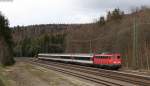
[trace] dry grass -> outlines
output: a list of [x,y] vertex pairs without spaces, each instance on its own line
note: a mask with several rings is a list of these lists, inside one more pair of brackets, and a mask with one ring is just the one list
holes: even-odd
[[2,81],[1,79],[0,81],[0,86],[5,86],[3,82]]
[[16,65],[15,65],[11,67],[4,68],[0,68],[1,72],[0,70],[0,86],[90,86],[92,85],[84,82],[71,77],[65,76],[50,70],[45,68],[29,64],[21,62],[17,62]]
[[0,66],[0,86],[10,86],[10,84],[9,80],[7,76],[6,77],[4,71],[5,73],[4,68],[5,67]]

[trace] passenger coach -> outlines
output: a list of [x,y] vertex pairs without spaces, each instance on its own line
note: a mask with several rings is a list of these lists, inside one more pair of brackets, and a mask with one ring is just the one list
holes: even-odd
[[118,53],[100,54],[45,54],[41,53],[39,54],[38,55],[38,59],[47,60],[60,61],[70,63],[86,64],[96,66],[103,68],[115,69],[119,69],[121,66],[121,61],[120,54]]

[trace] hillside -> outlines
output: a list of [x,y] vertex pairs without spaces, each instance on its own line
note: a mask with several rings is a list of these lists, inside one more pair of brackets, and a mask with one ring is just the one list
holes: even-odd
[[[150,9],[148,8],[143,8],[135,12],[133,12],[129,14],[124,14],[122,18],[118,20],[114,20],[108,21],[103,25],[99,25],[99,23],[87,24],[79,24],[81,25],[75,24],[70,25],[60,24],[56,24],[38,25],[26,26],[14,27],[13,30],[13,38],[15,42],[15,50],[18,50],[20,43],[24,42],[23,40],[27,38],[31,39],[31,44],[34,45],[41,37],[46,35],[49,37],[50,41],[51,42],[47,42],[49,46],[46,48],[48,53],[50,53],[56,50],[52,50],[50,49],[55,47],[52,45],[59,46],[57,53],[60,53],[59,49],[62,49],[61,54],[62,52],[79,53],[91,53],[105,51],[117,52],[121,52],[123,56],[124,64],[124,66],[129,67],[134,67],[135,65],[140,68],[145,69],[149,68],[150,58],[150,54],[148,53],[150,50],[150,37],[149,39],[150,33],[150,28],[149,30],[150,24]],[[53,37],[54,35],[54,39],[57,39],[57,42],[52,42],[51,37]],[[136,57],[132,56],[136,54],[137,54]],[[27,47],[30,49],[31,45]],[[46,51],[37,51],[40,52],[44,52]],[[60,37],[64,37],[62,38],[58,38]],[[32,41],[35,40],[37,41]],[[40,48],[35,48],[38,49]],[[58,36],[59,33],[59,37]]]
[[55,24],[46,24],[48,25],[44,24],[46,25],[35,25],[23,26],[19,26],[13,27],[13,39],[16,41],[20,41],[24,39],[25,37],[30,38],[34,38],[44,34],[54,34],[52,33],[59,34],[63,34],[66,29],[67,29],[68,25],[60,24],[61,25],[57,24],[59,25]]
[[122,19],[121,20],[117,20],[107,21],[105,25],[101,25],[95,24],[88,26],[83,26],[79,29],[71,31],[70,35],[66,36],[68,37],[67,39],[69,40],[67,44],[67,52],[78,52],[83,53],[96,52],[106,51],[117,52],[121,52],[123,55],[124,65],[128,67],[132,67],[134,66],[142,68],[149,68],[150,58],[150,53],[149,55],[150,47],[150,37],[149,39],[150,33],[150,28],[149,30],[150,24],[150,9],[146,8],[142,8],[142,9],[136,12],[132,12],[134,13],[124,15]]
[[75,24],[69,24],[71,25],[63,24],[47,24],[43,25],[37,25],[21,26],[12,27],[13,33],[12,32],[14,43],[14,55],[17,56],[33,56],[40,52],[47,53],[60,53],[65,52],[65,46],[66,36],[70,33],[70,29],[72,29],[81,28],[79,27],[83,25]]

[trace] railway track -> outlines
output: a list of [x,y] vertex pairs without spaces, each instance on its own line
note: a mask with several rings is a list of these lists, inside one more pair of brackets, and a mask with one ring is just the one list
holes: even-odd
[[55,65],[51,66],[53,65],[37,64],[39,65],[43,67],[44,67],[57,71],[62,73],[67,74],[80,78],[90,81],[91,81],[98,84],[106,86],[122,86],[122,85],[115,83],[103,80],[104,79],[99,79],[95,77],[89,75],[85,73],[78,72],[73,70],[67,69],[62,68],[54,66]]
[[[125,82],[132,83],[132,85],[131,86],[133,86],[133,84],[140,86],[150,86],[150,77],[148,77],[132,74],[120,72],[114,71],[106,70],[95,68],[82,66],[78,65],[68,64],[63,63],[53,62],[38,60],[39,61],[35,61],[34,64],[36,63],[37,64],[41,66],[42,66],[52,69],[56,71],[75,76],[81,78],[94,82],[100,84],[107,86],[128,86],[130,85],[125,85],[125,83],[122,83]],[[120,83],[115,83],[111,81],[105,80],[98,78],[99,77],[103,77],[112,79],[122,81],[124,81]],[[97,77],[93,77],[96,76],[97,76]],[[33,61],[32,62],[33,64]]]
[[[102,76],[109,78],[123,81],[135,84],[142,86],[150,86],[150,76],[146,76],[140,75],[129,73],[117,71],[107,70],[96,68],[88,67],[77,65],[75,65],[69,64],[70,67],[69,68],[73,70],[82,71],[86,72],[88,71],[89,73],[97,75]],[[58,66],[60,67],[67,68],[66,65],[67,64],[61,63],[58,64],[57,62],[52,63],[54,62],[50,63],[49,62],[46,64]]]

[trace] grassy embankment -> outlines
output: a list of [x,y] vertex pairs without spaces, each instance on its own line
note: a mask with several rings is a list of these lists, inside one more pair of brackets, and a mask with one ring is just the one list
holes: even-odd
[[15,65],[7,67],[1,67],[0,65],[0,86],[91,86],[91,84],[84,82],[81,81],[74,78],[63,75],[50,70],[45,68],[34,65],[29,64],[27,63],[21,62],[17,62]]
[[2,69],[0,65],[0,86],[5,86],[2,80],[2,73],[1,75]]
[[9,81],[7,76],[5,76],[4,71],[4,67],[0,66],[0,86],[9,86],[9,84],[10,86]]
[[0,86],[5,86],[3,82],[2,81],[1,79],[0,81]]

